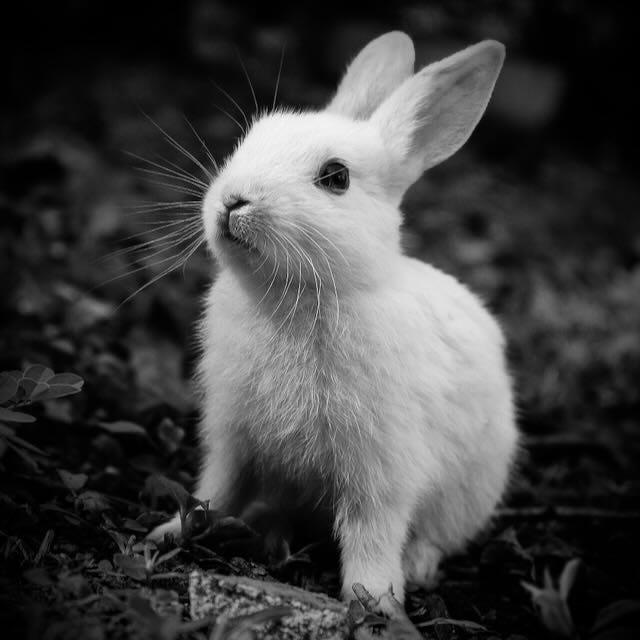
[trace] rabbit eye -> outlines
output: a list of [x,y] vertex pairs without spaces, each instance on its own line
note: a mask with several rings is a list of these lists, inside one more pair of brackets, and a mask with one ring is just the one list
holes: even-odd
[[336,194],[342,194],[349,188],[349,172],[346,166],[339,162],[334,161],[330,161],[323,166],[318,177],[314,182],[320,186]]

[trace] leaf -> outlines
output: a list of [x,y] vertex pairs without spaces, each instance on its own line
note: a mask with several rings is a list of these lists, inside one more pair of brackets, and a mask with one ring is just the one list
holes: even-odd
[[54,372],[49,368],[43,365],[36,365],[38,364],[28,366],[23,373],[23,378],[31,379],[37,383],[40,382],[45,382],[54,376]]
[[71,491],[75,493],[79,490],[86,484],[88,477],[86,474],[82,473],[75,474],[70,472],[63,469],[58,469],[57,471],[64,485]]
[[157,429],[157,435],[164,445],[167,452],[171,454],[177,451],[184,438],[185,433],[183,429],[175,424],[170,418],[163,418]]
[[617,638],[633,637],[633,630],[640,628],[640,601],[636,600],[620,600],[614,602],[600,610],[597,615],[596,619],[588,635],[589,640],[605,640]]
[[157,559],[154,564],[154,568],[165,562],[176,556],[176,555],[183,550],[179,547],[164,554]]
[[131,545],[135,539],[135,536],[126,536],[118,531],[111,529],[106,529],[106,531],[112,538],[116,543],[119,549],[122,554],[126,554],[130,549]]
[[565,564],[559,580],[559,590],[562,597],[567,600],[572,587],[575,582],[579,568],[580,568],[581,562],[579,558],[574,558]]
[[113,567],[112,563],[108,560],[106,559],[101,559],[97,564],[97,568],[101,571],[105,572],[109,572],[113,571]]
[[62,508],[52,503],[45,503],[40,506],[44,510],[60,514],[62,516],[73,525],[83,524],[86,525],[88,524],[83,518],[72,512]]
[[19,387],[22,391],[25,398],[30,398],[33,391],[39,382],[29,378],[22,378],[19,383]]
[[129,518],[125,518],[122,522],[122,527],[130,531],[134,531],[140,533],[147,533],[148,528],[144,526],[137,521],[133,519]]
[[145,490],[150,496],[158,498],[168,496],[174,499],[177,503],[180,509],[181,513],[185,514],[193,503],[200,504],[182,485],[164,476],[157,474],[148,477],[145,483]]
[[35,417],[25,413],[11,410],[4,407],[0,407],[0,419],[8,422],[27,423],[35,422]]
[[146,580],[147,576],[145,558],[140,555],[127,555],[120,553],[118,553],[113,556],[114,565],[121,569],[125,575],[139,581]]
[[35,473],[39,472],[39,468],[38,464],[35,459],[31,456],[23,449],[8,442],[7,441],[7,446],[18,455],[29,468]]
[[12,434],[6,436],[13,444],[18,446],[31,452],[45,457],[49,457],[49,454],[28,442],[21,438],[17,436]]
[[75,394],[80,392],[81,388],[75,386],[60,384],[50,385],[46,383],[39,383],[40,390],[34,389],[34,390],[31,396],[32,401],[40,401],[64,397]]
[[30,391],[30,397],[32,401],[40,401],[55,398],[63,397],[77,393],[81,390],[84,384],[84,380],[78,375],[71,373],[63,373],[53,375],[46,380],[40,380],[36,386]]
[[139,424],[133,422],[121,420],[122,421],[108,422],[100,422],[99,426],[112,433],[117,434],[129,434],[147,436],[146,430]]
[[71,373],[60,373],[62,374],[57,374],[52,377],[47,381],[50,386],[57,385],[62,385],[75,387],[79,390],[83,387],[84,383],[83,378],[75,374]]
[[41,396],[49,390],[49,385],[45,382],[38,382],[33,388],[30,395],[30,400],[33,401],[37,400]]
[[4,424],[0,422],[0,436],[9,437],[15,436],[15,429]]
[[75,503],[76,507],[80,509],[92,512],[100,512],[105,511],[111,508],[111,505],[106,497],[102,493],[95,491],[86,491],[77,496]]
[[4,403],[13,398],[18,390],[18,381],[8,372],[2,372],[0,375],[0,403]]

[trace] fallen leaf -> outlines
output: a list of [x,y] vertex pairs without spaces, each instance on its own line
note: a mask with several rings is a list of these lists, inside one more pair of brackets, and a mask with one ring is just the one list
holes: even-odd
[[121,569],[127,576],[139,581],[146,580],[147,576],[146,565],[145,558],[141,555],[127,555],[120,553],[118,553],[113,556],[114,565]]
[[43,365],[35,364],[36,365],[31,365],[26,368],[23,374],[23,378],[32,380],[37,383],[41,382],[45,382],[54,376],[54,372],[49,368]]
[[98,422],[99,426],[108,431],[115,434],[130,434],[134,435],[147,436],[147,432],[145,428],[138,424],[130,421],[120,420],[121,421],[109,422]]
[[636,600],[618,600],[603,608],[597,614],[596,619],[588,635],[588,640],[623,640],[635,638],[640,628],[640,601]]
[[75,504],[78,509],[93,512],[100,512],[105,511],[111,508],[111,505],[106,497],[98,491],[85,491],[77,496],[75,500]]
[[0,375],[0,403],[6,402],[14,397],[18,389],[18,381],[8,372],[2,372]]
[[23,423],[31,423],[36,421],[35,417],[31,415],[21,412],[11,410],[4,407],[0,407],[0,419],[8,422]]
[[75,474],[70,472],[63,469],[58,469],[57,471],[63,483],[67,488],[73,492],[80,490],[86,483],[88,479],[87,475],[83,473],[79,473]]

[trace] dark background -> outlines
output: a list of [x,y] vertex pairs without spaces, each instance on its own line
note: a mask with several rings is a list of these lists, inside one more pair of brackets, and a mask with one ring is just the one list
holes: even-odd
[[[2,451],[2,517],[0,543],[6,565],[3,615],[23,630],[26,611],[36,638],[47,620],[61,621],[58,638],[89,616],[106,635],[121,633],[106,621],[112,612],[67,608],[63,603],[101,591],[106,581],[89,569],[117,551],[106,529],[126,530],[125,516],[148,527],[148,504],[140,494],[149,473],[160,472],[191,488],[197,460],[194,432],[197,411],[187,385],[194,361],[193,326],[214,267],[202,250],[189,263],[127,300],[167,266],[149,251],[114,253],[146,241],[144,216],[133,215],[143,203],[177,202],[191,198],[137,170],[149,166],[128,153],[197,172],[144,114],[198,157],[205,157],[185,115],[218,159],[235,144],[239,129],[220,109],[242,118],[215,81],[249,113],[255,108],[240,60],[245,64],[261,107],[271,105],[284,46],[278,104],[318,107],[328,100],[348,60],[370,39],[390,29],[404,29],[414,38],[419,66],[486,37],[506,43],[507,60],[487,114],[465,148],[414,186],[405,200],[407,251],[456,274],[484,297],[503,322],[510,344],[509,356],[518,387],[525,451],[505,508],[492,530],[450,567],[439,595],[454,614],[483,622],[499,636],[547,637],[519,581],[539,582],[545,566],[556,576],[568,560],[583,560],[571,606],[576,623],[585,635],[601,609],[612,602],[638,597],[640,568],[638,549],[640,414],[640,188],[637,182],[638,154],[637,30],[631,2],[370,2],[365,9],[337,2],[307,3],[69,1],[21,4],[2,9],[3,98],[0,104],[0,237],[1,299],[0,370],[16,370],[35,362],[82,375],[86,384],[80,395],[35,406],[36,423],[20,427],[22,437],[47,452],[33,467],[10,451]],[[336,572],[314,557],[308,571],[276,576],[333,592]],[[89,507],[59,479],[58,469],[87,475],[84,488],[110,500],[108,508]],[[35,563],[51,584],[42,587],[26,577],[47,530],[56,532],[50,553]],[[144,427],[148,440],[99,427],[121,419]],[[50,505],[84,516],[82,526],[53,514]],[[164,222],[175,219],[163,211],[147,213]],[[184,583],[173,588],[184,599]]]

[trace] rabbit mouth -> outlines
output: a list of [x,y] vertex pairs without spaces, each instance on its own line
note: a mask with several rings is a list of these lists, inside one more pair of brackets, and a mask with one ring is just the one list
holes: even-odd
[[233,245],[243,248],[250,251],[254,251],[255,247],[249,242],[245,239],[235,235],[227,228],[221,230],[220,236],[226,241]]

